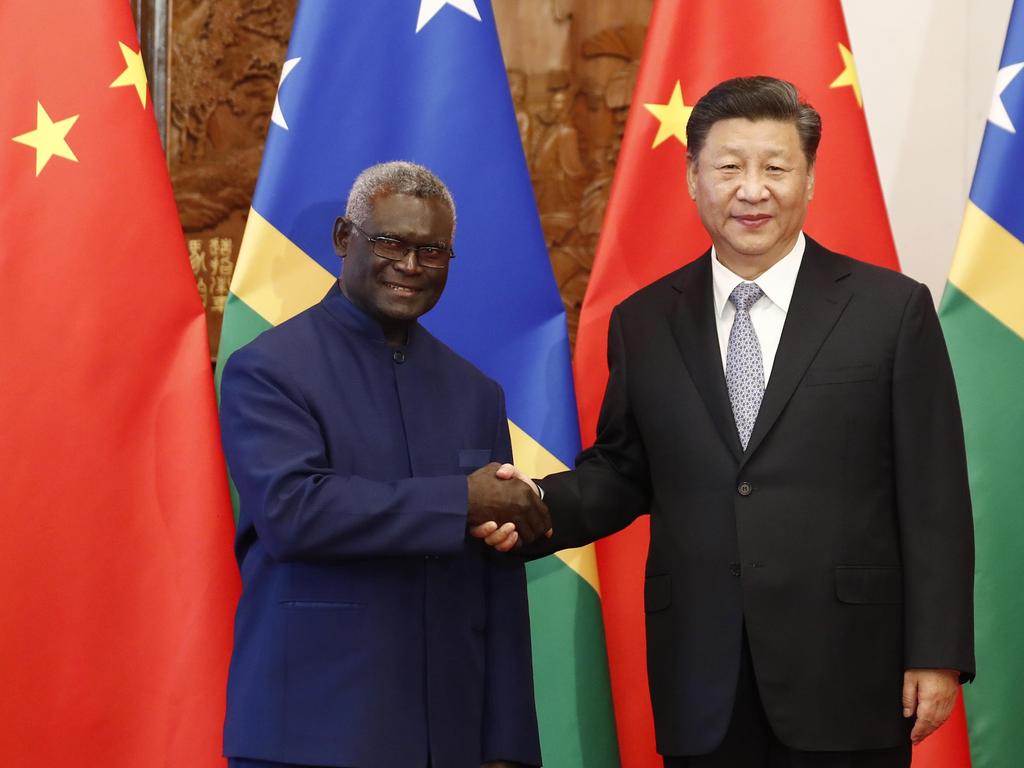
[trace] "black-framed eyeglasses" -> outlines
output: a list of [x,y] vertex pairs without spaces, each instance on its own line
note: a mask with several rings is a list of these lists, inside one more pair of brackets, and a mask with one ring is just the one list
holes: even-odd
[[415,252],[417,261],[420,266],[433,269],[440,269],[446,267],[455,254],[451,248],[437,245],[422,245],[418,246],[399,239],[383,236],[371,236],[354,222],[350,220],[350,224],[367,240],[371,247],[372,252],[379,257],[393,261],[402,261],[411,250]]

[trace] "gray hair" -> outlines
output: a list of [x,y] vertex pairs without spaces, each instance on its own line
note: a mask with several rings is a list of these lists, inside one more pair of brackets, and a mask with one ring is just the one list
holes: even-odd
[[695,104],[686,127],[687,139],[687,155],[691,162],[697,158],[714,123],[727,119],[744,118],[752,121],[771,120],[792,123],[796,127],[808,167],[813,167],[821,135],[822,126],[820,114],[809,104],[800,98],[795,86],[788,81],[766,76],[730,78],[714,86]]
[[381,194],[404,194],[426,199],[439,199],[446,205],[452,215],[454,236],[455,212],[455,205],[451,194],[444,183],[432,172],[424,166],[406,161],[390,161],[371,166],[361,172],[352,185],[347,200],[345,217],[362,227],[370,215],[374,199]]

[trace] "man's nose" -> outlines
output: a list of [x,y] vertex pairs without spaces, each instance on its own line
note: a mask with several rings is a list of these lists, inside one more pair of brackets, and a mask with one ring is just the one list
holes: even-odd
[[768,195],[768,188],[762,175],[757,172],[749,172],[743,176],[736,195],[742,200],[748,202],[755,202],[767,199]]
[[393,262],[394,266],[402,272],[415,274],[421,272],[423,268],[419,263],[418,258],[417,251],[414,247],[409,247],[401,259]]

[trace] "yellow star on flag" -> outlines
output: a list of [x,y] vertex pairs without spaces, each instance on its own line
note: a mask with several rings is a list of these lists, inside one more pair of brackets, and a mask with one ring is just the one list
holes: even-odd
[[839,51],[845,66],[843,72],[830,84],[829,88],[834,88],[846,86],[852,87],[858,106],[862,108],[862,97],[859,80],[856,69],[852,53],[841,41],[838,45]]
[[37,125],[35,130],[13,137],[13,141],[32,147],[36,149],[36,173],[37,177],[53,156],[57,156],[77,162],[78,160],[66,141],[66,136],[78,118],[78,114],[54,123],[40,102],[37,102]]
[[118,42],[123,57],[126,65],[125,69],[110,86],[112,88],[134,86],[144,109],[146,105],[148,83],[141,52],[136,52],[122,42]]
[[669,138],[675,136],[685,147],[686,143],[686,136],[685,129],[693,109],[693,107],[685,105],[681,91],[681,86],[678,80],[675,85],[668,103],[664,104],[652,103],[645,103],[644,107],[660,121],[659,129],[652,145],[652,150]]

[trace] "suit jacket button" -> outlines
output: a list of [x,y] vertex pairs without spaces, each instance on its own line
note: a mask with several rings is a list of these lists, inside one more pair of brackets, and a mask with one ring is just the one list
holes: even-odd
[[753,490],[753,486],[748,482],[744,481],[739,484],[737,488],[738,493],[742,496],[750,496]]
[[393,358],[394,362],[400,364],[405,362],[406,357],[404,351],[400,350],[396,350],[393,354]]
[[741,576],[741,567],[739,563],[730,563],[729,569],[732,576],[737,577]]

